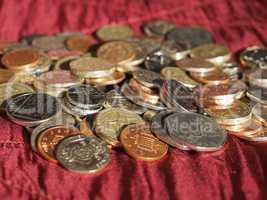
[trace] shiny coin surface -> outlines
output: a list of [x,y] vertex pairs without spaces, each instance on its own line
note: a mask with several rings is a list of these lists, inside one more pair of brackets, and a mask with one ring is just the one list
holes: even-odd
[[178,112],[172,114],[168,116],[164,119],[168,132],[173,140],[178,143],[181,142],[185,143],[189,147],[194,150],[201,151],[214,151],[222,148],[227,138],[227,136],[223,129],[219,127],[219,125],[212,119],[203,115],[198,114],[194,113],[182,113]]
[[267,87],[267,68],[265,69],[259,69],[253,70],[249,72],[248,73],[246,77],[248,80],[250,85],[253,85],[261,87]]
[[136,80],[137,79],[131,78],[129,81],[129,87],[135,91],[135,92],[139,93],[143,93],[151,95],[157,95],[157,92],[155,88],[151,88],[147,87]]
[[52,117],[59,113],[61,110],[61,106],[59,102],[56,98],[46,94],[40,93],[27,93],[23,94],[20,94],[12,97],[7,100],[7,103],[6,112],[11,121],[20,125],[37,125],[48,120]]
[[198,73],[194,72],[190,72],[190,75],[192,78],[200,83],[207,84],[211,84],[215,85],[220,84],[225,84],[229,82],[230,81],[230,77],[226,74],[220,70],[218,68],[217,70],[210,72],[204,75],[202,75]]
[[139,70],[134,72],[133,73],[133,78],[137,81],[145,86],[150,88],[155,86],[155,81],[161,78],[160,74],[147,70]]
[[64,49],[65,47],[64,43],[64,39],[60,38],[61,37],[51,36],[42,36],[44,37],[39,37],[33,40],[32,45],[34,47],[38,49],[40,49],[46,51],[58,49]]
[[219,65],[226,62],[230,60],[231,56],[231,54],[230,50],[226,47],[225,46],[213,43],[208,43],[210,44],[204,44],[200,46],[196,47],[192,49],[190,54],[192,58],[198,58],[206,60],[213,63],[217,65]]
[[168,40],[179,41],[183,41],[183,42],[188,44],[188,49],[192,49],[194,47],[201,45],[201,44],[210,43],[214,40],[213,39],[210,33],[203,28],[199,27],[178,27],[174,29],[173,29],[167,33],[166,38]]
[[240,61],[242,65],[242,66],[247,67],[254,67],[267,68],[267,49],[265,48],[261,48],[253,46],[246,49],[240,54]]
[[112,74],[115,70],[115,66],[109,62],[100,58],[88,57],[83,57],[81,58],[70,62],[70,68],[73,73],[81,77],[94,78],[98,78],[104,76],[108,76]]
[[66,93],[66,98],[68,102],[79,107],[84,108],[91,109],[101,107],[105,100],[105,96],[104,93],[103,93],[94,87],[87,85],[76,85],[78,86],[74,86],[68,89]]
[[80,35],[75,35],[68,37],[68,38],[66,42],[66,46],[67,44],[68,49],[78,51],[83,53],[87,52],[92,44],[91,39],[89,37]]
[[186,58],[176,61],[177,66],[182,69],[190,72],[203,73],[211,72],[212,71],[216,70],[216,69],[215,65],[209,62],[202,59],[196,58]]
[[17,49],[9,52],[4,55],[1,60],[4,66],[11,70],[15,70],[15,71],[19,70],[23,70],[31,68],[35,66],[38,62],[40,58],[39,52],[35,50],[30,48],[20,48],[22,49]]
[[265,127],[263,127],[263,129],[254,134],[248,135],[238,135],[238,137],[248,141],[255,142],[266,142],[267,140],[267,128]]
[[45,130],[41,133],[37,140],[37,145],[38,153],[40,153],[43,157],[49,161],[56,163],[57,163],[57,161],[55,157],[55,151],[56,147],[63,138],[73,135],[77,135],[79,133],[77,129],[64,126],[54,126],[56,127],[52,127]]
[[159,73],[160,73],[161,69],[172,64],[173,62],[172,58],[171,58],[165,54],[161,51],[155,51],[151,53],[146,57],[146,58],[144,62],[146,69]]
[[102,141],[96,137],[92,136],[77,135],[66,138],[60,142],[56,150],[56,157],[60,164],[68,170],[80,173],[93,173],[98,171],[102,169],[109,163],[110,159],[110,151],[107,145]]
[[123,147],[128,154],[134,158],[139,160],[152,161],[158,160],[162,158],[166,155],[168,150],[168,146],[164,143],[162,142],[158,139],[151,133],[150,128],[148,125],[141,124],[133,124],[125,127],[122,131],[120,135],[120,140]]
[[128,63],[132,61],[135,57],[135,52],[131,44],[127,42],[123,41],[112,41],[114,42],[109,42],[104,44],[98,48],[97,52],[97,56],[100,58],[104,59],[114,64],[123,65]]
[[140,116],[133,112],[120,108],[108,108],[98,113],[95,120],[95,128],[96,134],[108,143],[114,146],[116,146],[120,145],[118,138],[120,134],[121,129],[126,125],[134,123],[144,123],[144,121]]
[[267,88],[260,87],[256,86],[250,86],[247,91],[247,93],[246,93],[250,100],[255,101],[253,102],[261,103],[267,105]]
[[145,24],[144,28],[144,32],[149,36],[157,36],[164,37],[166,33],[175,28],[177,26],[174,23],[162,20],[154,20],[156,21],[152,21]]
[[267,126],[267,106],[259,103],[258,103],[254,105],[252,109],[252,112],[253,116],[263,124],[265,125],[263,126]]
[[197,86],[198,84],[197,82],[192,79],[182,70],[176,67],[166,67],[161,70],[161,74],[165,79],[169,80],[173,80],[177,81],[181,83],[187,87],[188,87],[192,88]]
[[221,109],[207,108],[205,111],[211,116],[215,118],[218,123],[226,125],[233,125],[245,122],[250,120],[251,118],[251,108],[246,104],[238,100],[237,100],[233,106],[229,108],[225,109]]
[[125,39],[133,36],[133,32],[131,28],[129,26],[123,25],[119,25],[113,24],[115,25],[107,25],[100,28],[96,33],[97,37],[103,41],[118,40]]
[[189,48],[190,44],[189,44],[185,41],[167,40],[168,41],[163,41],[160,48],[162,52],[169,56],[170,57],[174,60],[179,60],[185,58],[190,52]]
[[125,78],[126,77],[124,73],[119,71],[115,71],[115,72],[108,76],[106,76],[99,78],[86,78],[85,81],[86,84],[97,86],[104,86],[117,84],[123,81]]

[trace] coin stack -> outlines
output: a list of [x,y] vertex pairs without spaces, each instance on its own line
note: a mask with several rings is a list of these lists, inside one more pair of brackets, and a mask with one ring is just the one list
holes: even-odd
[[255,46],[249,47],[240,54],[238,62],[234,60],[230,51],[225,45],[215,43],[211,34],[202,27],[181,27],[172,22],[162,20],[148,21],[143,27],[145,35],[135,37],[133,29],[126,25],[113,24],[100,27],[96,32],[97,39],[101,42],[93,44],[91,37],[78,32],[66,32],[50,35],[33,34],[23,37],[20,43],[9,42],[0,40],[1,67],[0,72],[0,94],[1,111],[5,111],[8,118],[13,122],[25,127],[30,134],[31,148],[46,160],[56,163],[71,171],[82,173],[95,173],[106,167],[111,158],[111,152],[121,149],[134,159],[145,161],[154,161],[163,159],[168,151],[168,146],[186,151],[212,152],[224,148],[227,141],[227,134],[249,141],[267,141],[267,49]]

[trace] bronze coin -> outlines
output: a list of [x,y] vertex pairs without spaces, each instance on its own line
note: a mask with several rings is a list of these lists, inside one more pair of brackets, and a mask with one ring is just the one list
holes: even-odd
[[56,147],[62,139],[66,137],[71,135],[75,135],[79,133],[76,129],[64,126],[57,126],[55,127],[49,128],[42,132],[38,138],[37,141],[37,147],[38,151],[43,157],[49,161],[56,163],[57,163],[57,161],[54,154],[55,153],[55,149]]
[[148,125],[142,124],[132,124],[123,129],[120,135],[120,140],[122,145],[127,153],[134,158],[139,160],[150,161],[158,160],[164,157],[167,153],[168,149],[168,145],[162,142],[158,139],[151,133],[150,128]]
[[75,35],[70,37],[69,37],[66,42],[68,49],[78,51],[83,53],[87,52],[92,44],[91,40],[90,38],[86,36]]
[[230,77],[226,74],[220,70],[219,69],[202,76],[201,74],[193,72],[190,72],[191,77],[195,80],[201,83],[206,84],[215,84],[213,85],[220,84],[225,84],[229,82],[230,81]]

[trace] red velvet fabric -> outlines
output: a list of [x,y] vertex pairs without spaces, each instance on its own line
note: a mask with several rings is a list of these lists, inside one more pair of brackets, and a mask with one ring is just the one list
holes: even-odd
[[[123,151],[113,150],[111,163],[101,174],[93,175],[81,175],[70,172],[54,164],[49,163],[30,150],[29,143],[29,135],[23,134],[22,127],[14,124],[2,117],[0,121],[0,199],[49,199],[53,200],[90,199],[145,199],[152,200],[179,199],[189,200],[226,199],[267,199],[267,145],[250,143],[231,137],[224,149],[214,153],[189,153],[174,149],[170,149],[168,155],[164,160],[154,163],[139,162],[126,155]],[[22,1],[2,0],[0,4],[0,35],[2,39],[16,40],[21,36],[33,33],[53,34],[62,31],[82,31],[88,34],[93,32],[99,27],[108,23],[119,23],[128,24],[133,27],[137,34],[141,34],[140,27],[144,22],[157,18],[166,19],[174,22],[178,25],[200,25],[206,27],[214,36],[217,42],[226,45],[236,52],[250,45],[266,45],[267,20],[267,0],[204,0],[200,1],[188,0],[136,0],[132,1],[124,0],[104,1],[106,0],[89,1],[81,0],[77,1],[71,0],[26,0]]]

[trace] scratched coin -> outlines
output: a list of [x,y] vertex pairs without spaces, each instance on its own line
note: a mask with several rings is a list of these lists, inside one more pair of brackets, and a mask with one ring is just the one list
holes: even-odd
[[60,164],[68,170],[80,173],[93,173],[98,171],[102,169],[109,163],[110,159],[110,151],[107,145],[102,141],[96,137],[92,136],[77,135],[75,136],[71,136],[61,141],[58,146],[56,150],[56,157]]

